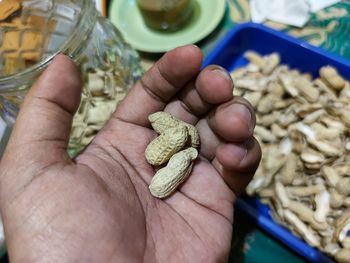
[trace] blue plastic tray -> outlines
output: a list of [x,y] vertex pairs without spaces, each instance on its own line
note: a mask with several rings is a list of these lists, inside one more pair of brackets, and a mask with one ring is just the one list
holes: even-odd
[[[244,52],[248,50],[253,50],[261,54],[268,54],[274,52],[278,52],[281,56],[281,63],[286,64],[303,72],[310,72],[314,77],[318,77],[318,71],[320,67],[328,64],[335,66],[342,76],[349,76],[350,72],[350,62],[345,59],[319,48],[312,46],[305,42],[294,38],[283,33],[266,27],[262,25],[253,23],[244,23],[237,26],[226,35],[206,58],[203,64],[204,67],[210,64],[218,64],[230,71],[236,68],[247,64],[247,60],[243,56]],[[333,262],[331,259],[316,249],[308,245],[285,228],[274,222],[269,213],[269,208],[257,199],[245,198],[240,198],[237,203],[237,208],[246,214],[256,222],[256,224],[279,240],[306,259],[312,262]]]

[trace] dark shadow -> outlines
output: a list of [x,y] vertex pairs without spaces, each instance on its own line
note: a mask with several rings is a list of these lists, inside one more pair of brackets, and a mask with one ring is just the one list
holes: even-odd
[[262,214],[267,213],[261,206],[255,207],[256,202],[254,198],[246,197],[240,199],[244,199],[251,207],[248,212],[246,207],[237,204],[234,209],[235,212],[234,217],[233,234],[229,262],[232,263],[253,263],[257,262],[262,263],[277,263],[282,262],[295,263],[305,263],[309,261],[302,257],[278,239],[266,231],[262,228],[258,226],[257,218],[253,216],[251,212],[254,209],[258,211]]
[[0,263],[9,263],[9,260],[7,254],[5,254],[2,258],[1,256]]
[[246,239],[256,228],[254,225],[253,221],[251,220],[246,216],[240,210],[235,208],[234,219],[233,232],[231,245],[231,249],[229,258],[229,262],[239,263],[243,263],[244,261],[245,254],[244,253],[244,247],[246,240]]
[[150,53],[139,51],[138,52],[139,54],[141,59],[150,60],[155,62],[156,61],[165,53]]

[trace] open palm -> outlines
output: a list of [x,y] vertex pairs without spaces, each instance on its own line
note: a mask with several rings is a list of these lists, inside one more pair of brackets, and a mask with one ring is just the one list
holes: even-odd
[[[252,134],[255,123],[253,111],[246,101],[232,96],[232,82],[227,74],[218,66],[211,66],[200,72],[201,54],[197,47],[186,46],[167,53],[134,87],[118,108],[111,119],[85,151],[73,160],[67,156],[66,151],[72,117],[79,103],[80,83],[77,70],[67,57],[58,56],[50,67],[39,79],[30,91],[23,105],[1,164],[0,179],[1,209],[10,259],[14,262],[219,262],[227,260],[231,241],[233,217],[233,205],[237,193],[242,191],[254,173],[260,159],[260,149]],[[149,114],[163,110],[189,123],[195,124],[200,133],[201,143],[199,154],[189,178],[173,195],[163,200],[156,199],[149,194],[148,185],[155,171],[145,160],[144,153],[146,147],[156,136],[147,119]]]

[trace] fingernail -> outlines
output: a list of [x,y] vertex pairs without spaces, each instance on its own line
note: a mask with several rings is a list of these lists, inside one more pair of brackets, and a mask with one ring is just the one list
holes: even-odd
[[242,144],[240,145],[236,145],[236,146],[233,151],[234,156],[237,158],[238,159],[236,159],[239,164],[247,155],[248,151],[245,145],[246,144]]
[[231,105],[231,110],[235,111],[234,112],[234,114],[236,114],[240,116],[242,120],[244,120],[247,122],[249,131],[252,132],[253,128],[252,117],[250,110],[244,104],[236,103]]
[[226,79],[230,80],[231,82],[232,80],[232,79],[229,73],[224,69],[220,69],[222,68],[213,70],[215,73],[218,73]]

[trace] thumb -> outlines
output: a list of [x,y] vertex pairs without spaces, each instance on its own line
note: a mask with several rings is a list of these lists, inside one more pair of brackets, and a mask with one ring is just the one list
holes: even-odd
[[49,164],[51,160],[55,162],[68,158],[66,153],[73,116],[79,106],[81,90],[81,83],[79,70],[69,58],[63,55],[58,55],[38,79],[34,84],[27,94],[24,101],[21,106],[15,125],[10,138],[6,151],[21,152],[21,158],[34,161]]

